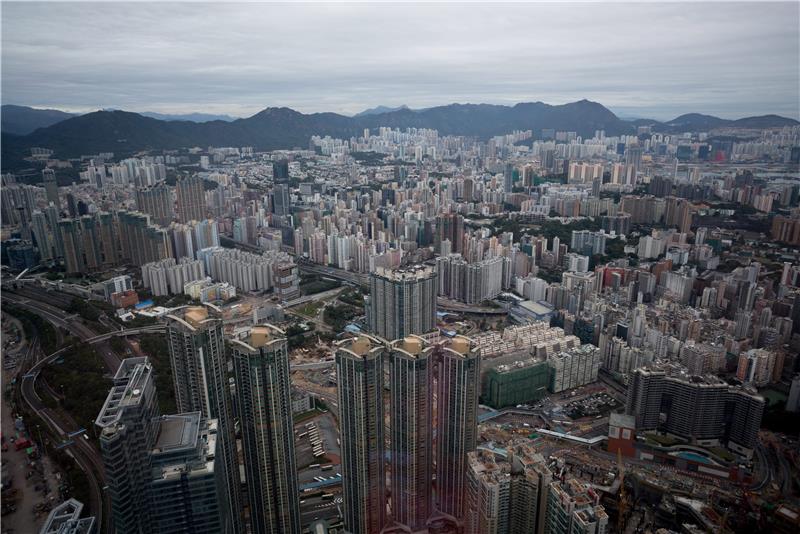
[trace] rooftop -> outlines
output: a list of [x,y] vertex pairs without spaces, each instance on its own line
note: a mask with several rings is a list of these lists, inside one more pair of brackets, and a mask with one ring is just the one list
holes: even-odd
[[146,356],[137,358],[128,358],[123,360],[114,378],[115,385],[110,390],[106,400],[96,420],[96,424],[102,428],[110,427],[118,422],[121,417],[123,408],[139,404],[142,400],[144,391],[151,379],[152,367]]
[[406,281],[421,280],[432,277],[436,275],[435,269],[431,266],[418,264],[401,269],[392,270],[380,267],[376,268],[374,275],[392,281]]
[[257,325],[242,329],[235,334],[235,340],[251,349],[256,350],[266,346],[274,341],[285,338],[284,332],[280,329],[270,324],[266,324]]
[[158,453],[191,448],[195,447],[198,439],[200,426],[201,412],[193,412],[179,415],[168,415],[162,416],[159,420],[158,432],[156,442],[154,446],[154,452]]

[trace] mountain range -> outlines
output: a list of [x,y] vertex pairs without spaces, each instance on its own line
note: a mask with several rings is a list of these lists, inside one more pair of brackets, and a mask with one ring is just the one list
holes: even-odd
[[228,122],[236,120],[237,118],[229,115],[221,114],[194,113],[184,114],[165,114],[154,112],[141,112],[140,115],[151,118],[167,121],[181,121],[202,122],[206,122],[218,120]]
[[39,128],[44,128],[78,115],[53,109],[39,109],[15,105],[2,105],[0,112],[1,116],[0,125],[0,130],[4,133],[23,135],[29,134]]
[[[57,122],[49,109],[46,121],[42,110],[32,110],[31,117],[38,117],[42,126],[24,135],[16,135],[14,129],[6,129],[6,105],[2,110],[2,172],[31,166],[22,159],[29,155],[32,146],[53,149],[57,158],[68,158],[101,152],[114,152],[117,156],[130,154],[143,150],[174,149],[195,146],[251,146],[261,150],[269,150],[307,147],[311,136],[316,135],[346,138],[361,134],[365,128],[390,127],[432,128],[444,135],[472,136],[484,139],[518,130],[532,129],[537,138],[543,129],[574,131],[585,137],[593,135],[596,130],[605,130],[607,135],[635,134],[637,125],[650,125],[654,131],[670,132],[703,131],[724,126],[755,128],[797,125],[798,121],[773,115],[746,118],[733,121],[701,114],[687,114],[665,123],[653,120],[623,121],[600,103],[583,100],[561,105],[551,105],[540,102],[520,103],[513,106],[482,104],[453,104],[414,111],[405,106],[384,111],[379,107],[351,117],[333,113],[304,114],[288,108],[268,108],[248,118],[199,122],[184,120],[161,120],[134,113],[116,110],[99,111],[77,116],[68,116]],[[12,123],[20,131],[22,111],[13,108]]]
[[369,108],[353,116],[358,117],[369,115],[373,115],[380,114],[397,111],[405,109],[409,109],[408,106],[404,105],[396,107],[392,107],[380,105],[373,108]]

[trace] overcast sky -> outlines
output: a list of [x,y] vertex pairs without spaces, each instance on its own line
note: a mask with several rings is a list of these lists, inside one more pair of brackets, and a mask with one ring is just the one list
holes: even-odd
[[770,113],[800,118],[800,3],[614,4],[318,4],[138,3],[46,4],[2,2],[2,102],[79,111],[110,107],[134,111],[226,113],[244,117],[270,106],[288,106],[303,112],[328,111],[350,114],[378,105],[425,107],[456,102],[511,104],[530,100],[558,104],[586,98],[600,102],[622,116],[667,119],[688,112],[704,112],[728,118]]

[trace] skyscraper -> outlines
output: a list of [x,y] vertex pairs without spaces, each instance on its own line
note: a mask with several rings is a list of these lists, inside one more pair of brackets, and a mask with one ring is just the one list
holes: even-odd
[[289,161],[285,159],[281,159],[273,162],[273,179],[277,181],[278,180],[289,180]]
[[42,172],[43,176],[43,183],[45,190],[47,201],[52,203],[56,208],[60,209],[60,200],[57,179],[54,170],[46,167]]
[[85,272],[85,265],[82,252],[82,243],[80,227],[80,221],[76,219],[65,219],[58,222],[59,233],[63,244],[65,269],[67,273],[78,273]]
[[504,170],[504,192],[509,195],[513,189],[513,182],[514,184],[513,177],[514,168],[511,163],[507,163]]
[[449,240],[451,244],[451,251],[459,253],[463,251],[463,243],[464,229],[463,216],[459,214],[451,213],[437,215],[436,220],[436,237],[435,244],[436,250],[441,250],[441,243],[446,240]]
[[275,184],[273,188],[273,214],[280,216],[285,216],[290,214],[290,208],[289,187],[285,184]]
[[174,212],[174,206],[171,189],[166,185],[161,183],[152,187],[141,189],[137,189],[136,196],[136,202],[138,211],[149,214],[154,223],[161,226],[167,226],[173,218]]
[[118,225],[118,234],[117,238],[121,243],[121,255],[120,259],[138,266],[172,256],[172,243],[166,230],[151,224],[148,215],[136,212],[119,211],[116,218]]
[[206,216],[205,196],[203,179],[198,176],[190,176],[177,181],[176,188],[177,211],[180,221],[185,223],[194,220],[203,220]]
[[625,161],[626,165],[632,166],[634,176],[640,172],[641,168],[641,164],[643,152],[643,148],[637,145],[633,145],[627,147],[625,151]]
[[434,268],[418,265],[400,270],[393,270],[378,268],[370,276],[370,294],[366,301],[367,323],[371,332],[385,339],[401,339],[412,334],[424,334],[434,329],[436,325],[436,301],[438,276]]
[[391,496],[392,519],[412,531],[424,528],[431,514],[433,413],[431,392],[433,388],[434,347],[425,345],[423,340],[414,336],[393,342],[389,354],[390,376],[390,388]]
[[[340,342],[335,351],[337,371],[339,405],[349,407],[340,413],[345,520],[346,531],[357,534],[379,532],[384,525],[388,532],[421,532],[432,523],[463,528],[466,512],[466,484],[467,454],[475,449],[477,428],[479,353],[470,340],[462,336],[434,343],[413,335],[392,343],[363,335]],[[389,414],[390,450],[390,474],[389,481],[391,521],[386,519],[384,444],[383,359],[389,362],[390,410]]]
[[250,511],[251,531],[255,534],[301,534],[295,455],[288,354],[288,343],[282,331],[271,325],[252,326],[230,341],[236,381],[237,406],[239,411],[248,499]]
[[53,246],[50,229],[48,227],[47,221],[43,213],[39,211],[34,211],[32,217],[32,227],[41,259],[44,262],[50,261],[54,256]]
[[216,469],[217,445],[216,420],[207,420],[198,412],[159,417],[152,368],[147,358],[130,358],[123,361],[114,378],[114,384],[95,423],[101,429],[100,446],[112,509],[112,531],[121,534],[139,534],[147,532],[190,532],[198,534],[218,533],[222,531],[221,508],[219,493],[222,482]]
[[146,511],[149,504],[148,488],[151,472],[148,454],[157,441],[156,429],[150,422],[159,415],[151,364],[144,357],[124,359],[114,378],[114,384],[95,423],[100,429],[100,449],[104,464],[105,479],[111,501],[113,531],[120,533],[151,532],[150,515]]
[[480,359],[479,352],[467,337],[458,336],[444,343],[440,348],[438,374],[436,389],[437,407],[436,466],[436,483],[437,511],[460,520],[464,517],[466,510],[465,499],[467,460],[467,454],[475,450],[477,443],[477,416],[480,379]]
[[201,412],[204,417],[217,419],[217,464],[224,487],[221,495],[224,531],[234,533],[242,531],[241,483],[236,450],[234,422],[227,373],[227,362],[224,343],[221,310],[208,303],[204,306],[182,307],[166,316],[167,332],[177,407],[179,412]]
[[340,411],[341,459],[343,490],[344,522],[347,532],[354,534],[371,534],[380,531],[385,524],[386,514],[384,454],[383,365],[385,347],[382,341],[368,336],[361,336],[356,339],[343,340],[335,349],[335,356],[338,386],[337,390],[339,407],[348,407]]

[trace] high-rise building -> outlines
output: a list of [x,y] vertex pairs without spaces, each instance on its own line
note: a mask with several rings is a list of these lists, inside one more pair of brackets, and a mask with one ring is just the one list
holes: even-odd
[[225,518],[230,514],[221,495],[224,490],[224,481],[218,471],[220,462],[217,421],[205,419],[198,411],[176,415],[165,415],[152,422],[156,429],[157,438],[150,454],[151,474],[149,489],[151,524],[151,532],[185,532],[214,534],[224,532]]
[[207,420],[198,412],[159,417],[152,367],[146,357],[124,359],[114,378],[114,384],[95,423],[100,429],[100,447],[112,509],[112,531],[121,534],[138,534],[146,532],[188,532],[208,534],[222,532],[219,494],[222,481],[216,468],[217,447],[216,420]]
[[236,396],[240,422],[251,531],[256,534],[300,534],[301,530],[294,439],[287,339],[281,330],[270,325],[258,325],[249,328],[229,340],[236,380]]
[[206,218],[206,213],[204,183],[202,178],[198,176],[191,176],[178,180],[176,186],[177,213],[180,221],[185,223],[194,220],[198,221]]
[[96,214],[96,220],[100,244],[100,256],[103,264],[106,268],[119,265],[121,261],[119,226],[118,220],[115,214],[107,212],[100,212]]
[[480,450],[468,453],[468,508],[465,526],[465,534],[536,534],[544,531],[549,489],[552,479],[552,474],[546,465],[543,457],[534,451],[530,444],[516,443],[506,448],[506,455]]
[[136,533],[153,531],[148,508],[151,504],[149,497],[149,484],[151,476],[151,466],[148,452],[153,449],[157,438],[156,427],[150,423],[159,415],[152,367],[145,357],[124,359],[114,377],[114,384],[96,420],[96,424],[100,430],[100,449],[104,464],[105,480],[111,501],[111,508],[113,531],[120,533]]
[[52,232],[47,223],[47,219],[43,213],[39,211],[34,211],[32,217],[32,228],[42,263],[52,260],[55,256],[53,241]]
[[469,263],[459,254],[451,254],[447,256],[441,256],[436,259],[439,294],[443,296],[469,304],[478,304],[496,297],[502,292],[503,273],[504,267],[508,264],[505,258],[499,257],[492,257],[473,263]]
[[589,486],[576,479],[569,479],[564,482],[558,481],[551,482],[548,497],[545,530],[548,534],[606,534],[608,526],[608,516],[603,507],[599,505],[599,495]]
[[166,318],[167,332],[176,401],[179,412],[200,412],[204,417],[217,419],[217,464],[223,486],[220,496],[223,503],[223,523],[225,532],[234,533],[242,531],[241,482],[236,450],[234,421],[232,411],[232,403],[227,374],[227,362],[223,336],[222,314],[218,308],[208,304],[204,306],[183,307],[172,311]]
[[379,268],[370,275],[370,292],[365,304],[367,315],[367,323],[371,332],[385,339],[401,339],[412,334],[424,334],[434,329],[436,325],[436,301],[438,276],[434,268],[418,265],[406,269],[394,270]]
[[640,146],[636,145],[631,145],[626,148],[625,153],[625,161],[626,165],[634,166],[633,167],[634,176],[641,171],[641,166],[642,160],[643,150]]
[[92,534],[95,530],[95,516],[80,518],[83,508],[83,503],[73,498],[71,498],[52,508],[38,534]]
[[86,271],[82,251],[82,244],[80,226],[80,221],[76,219],[66,219],[59,221],[58,226],[64,249],[64,265],[67,273],[81,273]]
[[142,266],[142,280],[144,287],[148,288],[154,296],[161,296],[171,294],[182,294],[187,283],[205,279],[204,262],[186,257],[182,257],[176,264],[175,258],[168,258],[159,261],[148,263]]
[[436,389],[437,409],[436,468],[436,485],[437,511],[461,521],[466,511],[465,497],[467,462],[467,454],[475,450],[477,443],[477,416],[480,379],[480,360],[479,351],[469,339],[459,336],[443,343],[439,348],[439,358]]
[[436,215],[436,233],[435,248],[441,251],[441,243],[448,239],[451,244],[451,252],[463,252],[464,221],[462,215],[453,213]]
[[[466,513],[466,484],[467,454],[476,447],[480,351],[469,339],[460,336],[442,341],[436,341],[413,335],[392,343],[363,335],[340,342],[335,351],[336,357],[339,405],[349,407],[340,414],[345,526],[348,532],[359,533],[379,532],[385,525],[389,532],[421,532],[432,522],[462,529]],[[389,362],[390,412],[388,416],[391,448],[388,452],[389,465],[390,521],[386,515],[386,480],[383,431],[385,418],[383,395],[383,359]]]
[[171,189],[166,185],[162,183],[152,187],[141,189],[137,189],[136,196],[136,202],[138,211],[149,214],[154,223],[161,226],[166,226],[172,221],[174,213],[174,206]]
[[504,170],[504,192],[509,195],[513,189],[513,184],[514,182],[513,177],[514,169],[513,164],[507,163]]
[[340,412],[341,457],[343,492],[344,524],[347,532],[354,534],[371,534],[379,531],[384,527],[386,519],[385,473],[384,464],[384,437],[383,366],[385,347],[382,341],[368,336],[362,336],[341,342],[335,349],[338,400],[339,406],[348,407]]
[[433,417],[431,392],[433,388],[434,347],[425,345],[423,340],[414,335],[392,343],[389,353],[390,383],[390,427],[391,457],[390,470],[391,507],[393,520],[414,532],[424,528],[431,514],[432,496],[432,459]]
[[289,161],[285,159],[281,159],[273,162],[273,180],[289,180]]
[[745,457],[751,457],[755,447],[765,404],[764,399],[747,389],[731,386],[714,376],[694,377],[690,380],[679,376],[667,376],[665,372],[659,370],[637,369],[632,375],[627,394],[626,414],[634,416],[637,431],[662,430],[683,438],[693,443],[701,443],[706,445],[725,444],[730,449]]
[[58,184],[54,169],[46,168],[42,171],[43,177],[43,183],[45,190],[46,198],[48,202],[53,204],[58,209],[60,209],[60,202]]
[[273,214],[280,216],[284,216],[289,215],[291,210],[289,194],[289,186],[286,184],[275,184],[273,187]]
[[172,244],[165,229],[152,225],[148,215],[137,212],[119,211],[116,215],[118,233],[113,237],[121,243],[121,254],[118,260],[128,262],[137,266],[167,258],[172,256]]

